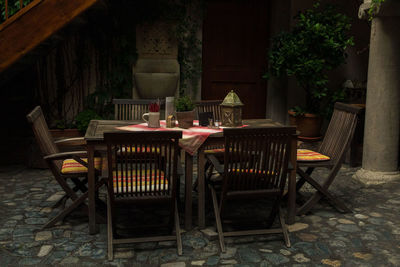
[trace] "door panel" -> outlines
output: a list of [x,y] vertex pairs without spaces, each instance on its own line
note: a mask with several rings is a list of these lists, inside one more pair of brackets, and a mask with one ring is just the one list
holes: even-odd
[[266,81],[261,78],[266,68],[266,56],[268,40],[268,14],[267,1],[263,0],[215,0],[207,2],[206,14],[203,26],[203,68],[202,91],[202,99],[223,99],[230,90],[234,90],[245,105],[243,108],[243,118],[264,118],[266,110]]

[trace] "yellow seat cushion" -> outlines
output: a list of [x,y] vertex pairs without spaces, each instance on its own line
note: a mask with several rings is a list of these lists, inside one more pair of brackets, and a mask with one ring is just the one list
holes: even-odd
[[[62,174],[68,174],[83,173],[87,173],[88,169],[84,166],[78,162],[73,159],[67,159],[63,161],[63,163],[61,171]],[[100,157],[95,157],[94,161],[95,167],[95,169],[100,170],[101,170],[102,164],[102,158]],[[87,162],[87,158],[82,158],[83,161]]]
[[[151,175],[150,174],[150,170],[136,170],[129,171],[122,170],[124,171],[113,171],[113,185],[115,193],[127,192],[154,191],[161,191],[168,190],[168,181],[164,177],[164,172],[160,170],[152,170]],[[125,185],[128,184],[128,187]]]
[[[270,171],[260,170],[259,169],[256,173],[254,170],[255,169],[233,169],[232,172],[235,173],[235,172],[238,173],[252,173],[265,174],[269,175],[270,173]],[[271,173],[274,174],[274,172]]]
[[208,149],[203,152],[206,154],[211,154],[224,153],[225,151],[225,149],[223,148],[215,148],[213,149]]
[[[136,151],[136,147],[127,147],[127,149],[126,149],[123,147],[121,151],[122,151],[123,154],[125,151],[129,152],[140,152],[138,153],[150,152],[150,147],[138,147],[137,151]],[[160,151],[160,149],[159,148],[155,149],[155,147],[152,147],[151,151],[153,154],[156,150],[158,154]]]
[[297,149],[297,161],[323,161],[330,160],[330,157],[314,151],[306,149]]

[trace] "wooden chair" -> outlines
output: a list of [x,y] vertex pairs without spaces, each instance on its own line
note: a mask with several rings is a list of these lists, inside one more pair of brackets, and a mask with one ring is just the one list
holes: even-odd
[[[225,252],[224,237],[228,236],[251,235],[279,233],[283,233],[285,243],[287,247],[290,247],[290,241],[287,228],[280,209],[280,204],[289,173],[295,175],[293,168],[289,168],[289,161],[295,162],[295,159],[290,159],[292,142],[295,137],[296,131],[294,127],[288,127],[274,128],[250,128],[228,129],[224,130],[225,145],[224,162],[223,166],[213,154],[206,155],[214,167],[222,176],[222,180],[217,180],[207,179],[211,193],[220,245],[222,252]],[[235,199],[245,199],[247,198],[269,198],[273,200],[272,208],[269,216],[266,222],[266,229],[252,230],[229,232],[223,232],[221,217],[228,200]],[[279,215],[280,228],[274,229],[270,229],[277,215]],[[221,186],[219,205],[217,199],[217,187]]]
[[[217,119],[221,124],[222,114],[220,104],[224,101],[222,100],[203,100],[195,102],[196,108],[197,117],[199,118],[199,114],[203,112],[211,112],[213,113],[213,117],[214,123]],[[224,146],[211,145],[206,147],[204,151],[205,155],[210,154],[215,154],[218,158],[222,160],[224,151]],[[213,168],[210,168],[211,164],[208,160],[205,165],[205,170],[208,170],[209,174],[211,175],[213,171]],[[193,186],[193,190],[197,191],[198,185],[198,181],[196,180]]]
[[[331,185],[340,169],[346,153],[351,143],[358,120],[357,116],[361,109],[360,107],[337,102],[334,107],[334,112],[323,141],[316,151],[317,152],[330,157],[330,160],[324,161],[308,161],[310,162],[300,161],[297,162],[297,173],[300,177],[296,184],[296,190],[299,191],[306,181],[318,191],[310,198],[297,210],[297,214],[301,215],[306,213],[324,196],[329,200],[334,207],[343,212],[352,212],[342,201],[339,200],[328,191],[329,186]],[[311,175],[314,169],[319,167],[328,168],[330,171],[325,181],[322,183],[317,182]],[[302,168],[306,168],[305,172]]]
[[[149,112],[149,104],[154,103],[158,101],[157,99],[113,99],[113,103],[115,108],[114,116],[115,120],[142,120],[142,114]],[[159,100],[162,107],[165,103],[165,100]]]
[[[177,240],[178,255],[182,255],[182,246],[181,235],[177,205],[177,198],[176,194],[178,185],[177,178],[177,169],[179,149],[178,141],[183,136],[181,131],[151,132],[131,132],[109,133],[104,133],[104,140],[107,145],[108,165],[108,195],[107,202],[108,256],[109,260],[113,259],[113,245],[127,243],[159,241],[170,240]],[[169,227],[175,230],[175,235],[129,238],[116,238],[116,207],[123,204],[142,203],[168,204],[170,211]],[[128,151],[140,151],[143,153],[131,153]]]
[[212,112],[213,114],[213,119],[214,121],[219,120],[221,123],[222,116],[220,104],[222,103],[222,100],[201,100],[203,101],[199,101],[195,102],[197,113],[197,117],[199,117],[199,113],[206,112]]
[[[61,220],[72,211],[79,206],[83,206],[84,210],[87,211],[87,207],[84,202],[88,195],[86,184],[87,184],[87,151],[83,151],[61,152],[54,141],[49,130],[40,106],[37,106],[32,112],[27,115],[28,122],[31,124],[37,142],[47,164],[57,181],[65,192],[66,194],[58,204],[63,203],[69,198],[72,200],[72,204],[62,210],[59,214],[44,225],[43,228],[50,227],[54,225],[57,221]],[[58,143],[65,142],[78,141],[83,140],[83,136],[76,138],[71,138],[58,141]],[[96,174],[98,174],[101,169],[101,158],[96,158],[95,160],[97,169]],[[96,184],[96,191],[105,182],[101,181]],[[69,179],[73,182],[74,187],[70,186],[67,181]],[[78,196],[77,191],[82,191],[82,194]]]

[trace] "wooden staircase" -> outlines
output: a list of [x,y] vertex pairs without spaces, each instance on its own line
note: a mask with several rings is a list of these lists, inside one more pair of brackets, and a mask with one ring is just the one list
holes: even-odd
[[28,55],[36,54],[45,47],[54,42],[54,40],[59,39],[56,34],[61,29],[72,21],[79,21],[79,15],[94,5],[100,0],[34,0],[23,8],[22,0],[19,0],[20,10],[12,16],[8,18],[7,11],[7,0],[5,0],[6,5],[5,14],[5,21],[0,26],[0,75],[4,78],[7,69],[15,69],[15,65],[23,65],[27,62],[21,63],[21,58],[29,58],[25,61],[32,62],[32,58],[26,57]]

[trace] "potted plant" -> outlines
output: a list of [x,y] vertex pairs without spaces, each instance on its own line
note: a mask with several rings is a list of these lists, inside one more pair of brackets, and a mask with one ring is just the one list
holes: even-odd
[[89,124],[91,120],[99,120],[103,118],[95,111],[91,109],[86,109],[77,114],[77,115],[75,118],[75,123],[79,131],[84,134],[86,131]]
[[78,137],[82,136],[82,135],[72,122],[68,124],[65,120],[55,120],[54,123],[53,127],[49,130],[53,138],[56,139],[71,138]]
[[[269,52],[269,68],[267,73],[263,76],[264,78],[290,76],[295,77],[300,87],[304,90],[306,98],[305,106],[298,106],[289,111],[290,115],[297,117],[290,120],[298,126],[301,136],[318,136],[320,128],[322,115],[328,115],[328,111],[336,100],[340,99],[342,92],[327,88],[328,80],[327,72],[336,68],[345,62],[347,55],[345,51],[348,46],[354,45],[353,41],[353,37],[348,36],[351,25],[347,16],[338,12],[335,7],[331,5],[321,8],[318,2],[312,8],[300,13],[296,16],[296,23],[291,31],[281,33],[273,39],[272,46]],[[309,124],[310,120],[315,121],[316,125],[309,130],[300,125],[303,121]]]
[[185,129],[189,128],[193,126],[193,121],[195,117],[195,113],[194,110],[195,106],[191,99],[187,96],[182,96],[184,97],[177,98],[175,102],[176,115],[179,125],[180,128],[184,128]]

